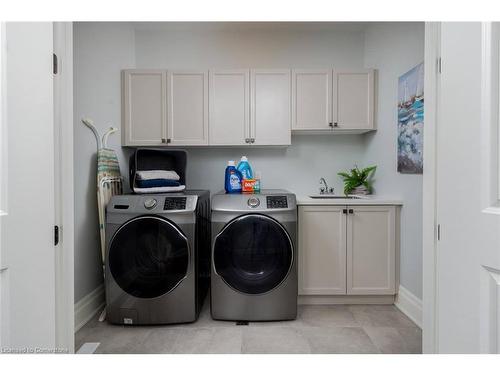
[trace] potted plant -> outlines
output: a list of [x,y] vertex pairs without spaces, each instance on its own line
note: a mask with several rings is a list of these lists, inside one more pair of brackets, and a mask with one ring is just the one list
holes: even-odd
[[360,170],[356,165],[355,168],[351,169],[350,172],[340,172],[337,174],[343,178],[344,186],[344,195],[352,194],[363,195],[371,194],[373,187],[372,182],[372,178],[374,174],[377,167],[375,166],[371,166]]

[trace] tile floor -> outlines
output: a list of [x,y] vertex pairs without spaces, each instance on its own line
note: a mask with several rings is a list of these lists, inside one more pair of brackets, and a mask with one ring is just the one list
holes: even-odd
[[132,327],[118,326],[98,322],[96,317],[82,328],[76,335],[75,347],[77,351],[84,342],[101,342],[95,353],[281,353],[421,353],[422,334],[420,329],[394,306],[384,305],[344,305],[322,306],[305,305],[299,306],[297,320],[285,322],[270,322],[254,323],[250,322],[248,326],[238,326],[233,322],[213,321],[210,316],[209,304],[205,303],[197,323],[167,326]]

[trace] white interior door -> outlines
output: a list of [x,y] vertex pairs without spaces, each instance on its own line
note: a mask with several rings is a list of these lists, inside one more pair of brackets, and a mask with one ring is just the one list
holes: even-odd
[[441,353],[455,353],[500,352],[500,210],[498,174],[500,167],[498,156],[499,147],[498,96],[498,37],[495,46],[497,58],[488,73],[487,65],[492,62],[484,25],[477,23],[443,23],[441,29],[441,67],[437,131],[437,221],[439,225],[437,245],[436,271],[436,331],[437,351]]
[[2,289],[6,278],[9,299],[1,303],[7,302],[9,337],[9,343],[2,343],[3,347],[22,350],[54,350],[56,344],[54,222],[54,136],[52,54],[53,48],[53,23],[7,23],[6,28],[7,58],[6,65],[6,89],[6,117],[7,145],[3,142],[2,156],[9,156],[2,164],[2,183],[6,181],[2,195],[2,209],[7,210],[1,221],[1,247],[3,264],[8,266],[8,270],[2,273]]
[[8,268],[3,254],[5,250],[3,236],[3,222],[7,213],[6,197],[7,191],[7,169],[6,167],[7,157],[6,107],[6,25],[2,22],[0,25],[0,348],[9,344],[8,317],[9,306],[8,303],[8,295],[7,274]]

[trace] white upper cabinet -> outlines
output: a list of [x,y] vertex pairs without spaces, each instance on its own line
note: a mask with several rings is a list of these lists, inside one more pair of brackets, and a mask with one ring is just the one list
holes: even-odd
[[333,76],[333,125],[340,130],[374,130],[374,71],[370,69],[368,70],[344,71],[334,71]]
[[249,109],[250,101],[249,69],[241,69],[239,70],[211,70],[209,77],[209,143],[212,145],[243,145],[248,144],[250,129]]
[[374,120],[374,70],[370,69],[366,70],[340,71],[332,70],[302,69],[293,71],[292,83],[293,95],[293,117],[292,130],[296,132],[327,133],[331,131],[335,133],[363,133],[375,129]]
[[173,145],[208,145],[208,71],[178,70],[169,70],[167,77],[168,90],[167,91],[167,107],[168,111],[167,124],[167,143]]
[[166,140],[166,110],[167,106],[166,97],[166,88],[167,86],[166,71],[162,70],[135,70],[125,70],[122,72],[123,94],[123,119],[122,144],[128,146],[157,145],[162,144],[162,140]]
[[127,146],[147,146],[156,145],[195,146],[199,145],[230,146],[252,145],[261,146],[287,146],[291,144],[291,132],[334,133],[363,133],[374,129],[374,70],[338,71],[327,69],[263,69],[195,70],[150,70],[132,69],[123,71],[123,88],[122,145]]
[[347,293],[353,295],[392,295],[396,293],[396,277],[395,273],[396,267],[395,263],[396,255],[396,208],[392,206],[351,206],[349,212],[347,223]]
[[250,87],[251,97],[251,112],[250,143],[257,145],[291,145],[291,74],[289,69],[255,69],[251,71],[251,83]]
[[329,129],[332,122],[332,70],[328,69],[324,70],[314,69],[295,69],[292,74],[292,130],[322,130]]

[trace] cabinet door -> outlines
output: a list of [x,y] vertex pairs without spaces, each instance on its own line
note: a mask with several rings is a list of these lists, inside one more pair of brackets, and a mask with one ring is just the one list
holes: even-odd
[[395,294],[395,273],[396,237],[395,206],[351,206],[347,219],[347,294],[362,295],[373,295]]
[[292,77],[292,130],[320,130],[329,129],[332,118],[332,70],[303,69],[301,70],[293,70]]
[[250,137],[249,106],[249,70],[244,69],[242,70],[211,70],[209,76],[209,145],[245,145]]
[[346,215],[342,212],[346,207],[338,206],[300,206],[299,212],[299,295],[346,295]]
[[167,78],[168,88],[167,94],[168,102],[168,117],[167,121],[168,127],[167,138],[167,142],[172,145],[208,145],[208,75],[207,71],[169,70]]
[[166,71],[162,70],[135,70],[126,70],[122,71],[123,90],[122,145],[129,146],[161,145],[166,138]]
[[291,77],[290,70],[265,70],[259,69],[251,71],[251,122],[250,133],[251,143],[257,145],[291,145]]
[[349,71],[334,71],[333,80],[333,101],[334,127],[347,130],[352,129],[374,129],[374,70]]

